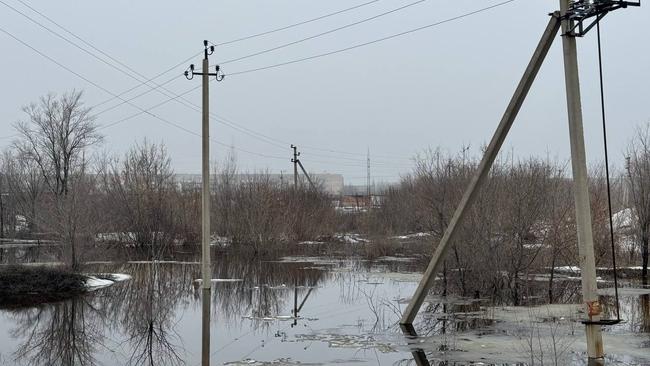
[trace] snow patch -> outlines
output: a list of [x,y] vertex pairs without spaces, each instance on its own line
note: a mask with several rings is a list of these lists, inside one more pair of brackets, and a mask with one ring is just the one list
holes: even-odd
[[353,244],[368,243],[369,241],[368,239],[362,238],[360,234],[352,233],[348,233],[344,234],[340,233],[334,234],[334,238],[339,241],[348,244]]
[[90,291],[101,288],[107,287],[113,285],[115,282],[111,280],[99,278],[92,276],[88,276],[86,280],[86,288]]
[[325,242],[317,241],[304,241],[297,243],[300,245],[320,245],[325,244]]
[[123,274],[117,273],[115,274],[104,274],[90,275],[86,275],[85,286],[88,291],[93,291],[110,286],[116,283],[131,279],[132,277],[127,274]]
[[428,237],[432,235],[431,233],[425,232],[416,232],[418,233],[414,233],[405,235],[395,236],[391,237],[391,239],[405,240],[410,239],[417,238]]
[[216,235],[212,235],[211,238],[210,245],[213,246],[218,246],[223,248],[228,247],[232,244],[232,239],[230,238]]

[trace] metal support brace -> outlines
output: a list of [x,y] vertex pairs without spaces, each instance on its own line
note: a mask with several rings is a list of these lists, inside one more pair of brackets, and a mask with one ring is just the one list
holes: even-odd
[[412,324],[429,290],[433,285],[435,277],[441,266],[448,250],[454,241],[458,230],[470,205],[474,202],[479,191],[516,117],[560,27],[559,13],[555,12],[552,16],[531,59],[497,128],[476,172],[464,194],[423,276],[400,322],[402,324]]

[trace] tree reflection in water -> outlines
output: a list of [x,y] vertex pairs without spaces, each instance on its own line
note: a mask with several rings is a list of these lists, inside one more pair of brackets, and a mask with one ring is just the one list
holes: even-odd
[[12,337],[24,338],[24,342],[19,347],[14,354],[16,359],[30,365],[77,365],[84,366],[97,364],[94,354],[98,346],[104,344],[103,327],[105,319],[100,309],[95,308],[89,301],[87,297],[80,297],[63,302],[46,305],[36,308],[24,309],[15,311],[18,326],[12,331]]
[[107,289],[107,298],[111,299],[111,313],[113,319],[118,319],[123,331],[128,337],[125,343],[129,350],[128,365],[183,365],[184,351],[180,336],[175,329],[175,316],[178,305],[187,302],[193,269],[186,265],[167,265],[156,262],[130,264],[127,269],[132,275],[132,280],[122,285]]

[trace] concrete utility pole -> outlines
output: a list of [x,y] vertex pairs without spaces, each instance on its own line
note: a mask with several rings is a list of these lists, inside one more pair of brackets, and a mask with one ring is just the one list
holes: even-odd
[[405,311],[400,324],[412,324],[429,290],[433,286],[436,275],[440,269],[448,250],[454,242],[460,225],[464,219],[467,209],[474,202],[481,187],[504,141],[537,74],[560,27],[559,13],[554,13],[551,18],[534,53],[494,134],[479,165],[478,170],[472,179],[461,200],[421,280],[414,295]]
[[210,73],[208,56],[214,52],[214,46],[208,47],[208,41],[204,39],[204,58],[202,61],[202,72],[194,72],[194,64],[190,65],[190,70],[184,73],[186,77],[190,80],[196,75],[202,75],[202,267],[202,306],[203,310],[202,315],[202,366],[209,366],[210,362],[210,316],[211,284],[210,233],[210,200],[211,196],[210,191],[209,154],[210,141],[209,132],[209,76],[215,76],[218,81],[223,80],[223,75],[219,71],[219,66],[216,66],[215,73]]
[[[571,20],[563,16],[562,25],[563,35],[562,39],[569,129],[576,215],[577,233],[581,272],[583,296],[583,303],[587,305],[586,310],[591,321],[600,321],[600,313],[599,296],[597,292],[596,273],[590,205],[590,200],[588,188],[588,176],[585,151],[577,55],[576,38],[570,31],[573,25]],[[600,324],[586,324],[587,351],[590,364],[598,364],[603,362],[604,354]],[[561,15],[566,15],[569,8],[569,0],[560,0],[560,9]]]
[[291,144],[291,148],[293,149],[293,157],[291,160],[294,166],[294,188],[297,188],[298,184],[298,161],[299,163],[298,157],[300,154],[297,150],[297,146]]

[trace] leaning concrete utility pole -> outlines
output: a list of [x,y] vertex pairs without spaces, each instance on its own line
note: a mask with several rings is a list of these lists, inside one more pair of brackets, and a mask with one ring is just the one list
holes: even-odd
[[210,197],[209,152],[210,143],[209,130],[209,123],[210,119],[209,110],[209,76],[215,76],[218,81],[223,80],[223,75],[219,71],[219,66],[216,66],[215,73],[209,73],[209,65],[208,56],[214,52],[214,46],[208,47],[208,41],[204,39],[204,58],[202,61],[202,72],[194,72],[194,64],[190,65],[190,70],[184,73],[185,77],[190,80],[196,75],[202,75],[202,263],[201,267],[202,271],[202,286],[203,290],[202,297],[203,316],[202,317],[202,366],[208,366],[210,363],[210,318],[211,282],[210,237]]
[[[578,69],[576,39],[575,35],[570,32],[574,23],[565,16],[569,8],[569,0],[560,0],[560,11],[562,16],[562,38],[569,131],[571,154],[572,171],[574,184],[574,196],[576,215],[577,235],[579,250],[583,297],[583,304],[586,304],[590,320],[596,321],[600,320],[599,296],[597,292],[596,273],[590,205],[590,200],[588,188],[588,177],[583,129],[583,122]],[[597,360],[603,360],[604,353],[601,330],[601,324],[586,324],[587,351],[590,364],[598,364]]]
[[534,53],[494,134],[481,161],[477,171],[461,199],[460,203],[448,225],[419,284],[414,295],[404,313],[400,324],[412,324],[429,290],[433,286],[436,275],[440,269],[448,250],[455,240],[459,227],[464,219],[467,210],[475,200],[482,185],[504,141],[537,74],[560,27],[559,13],[554,13],[551,18]]
[[610,0],[560,0],[560,12],[554,13],[516,90],[475,174],[463,196],[430,262],[418,287],[401,320],[401,324],[412,324],[429,290],[433,284],[447,251],[454,241],[457,228],[462,223],[466,210],[473,202],[515,118],[560,26],[562,30],[565,80],[575,202],[577,231],[582,279],[583,299],[586,313],[590,319],[581,321],[586,326],[587,348],[589,365],[603,365],[604,357],[601,326],[617,324],[621,319],[601,319],[601,312],[597,287],[589,193],[581,107],[576,44],[576,37],[582,37],[611,11],[632,6],[640,6],[640,1]]

